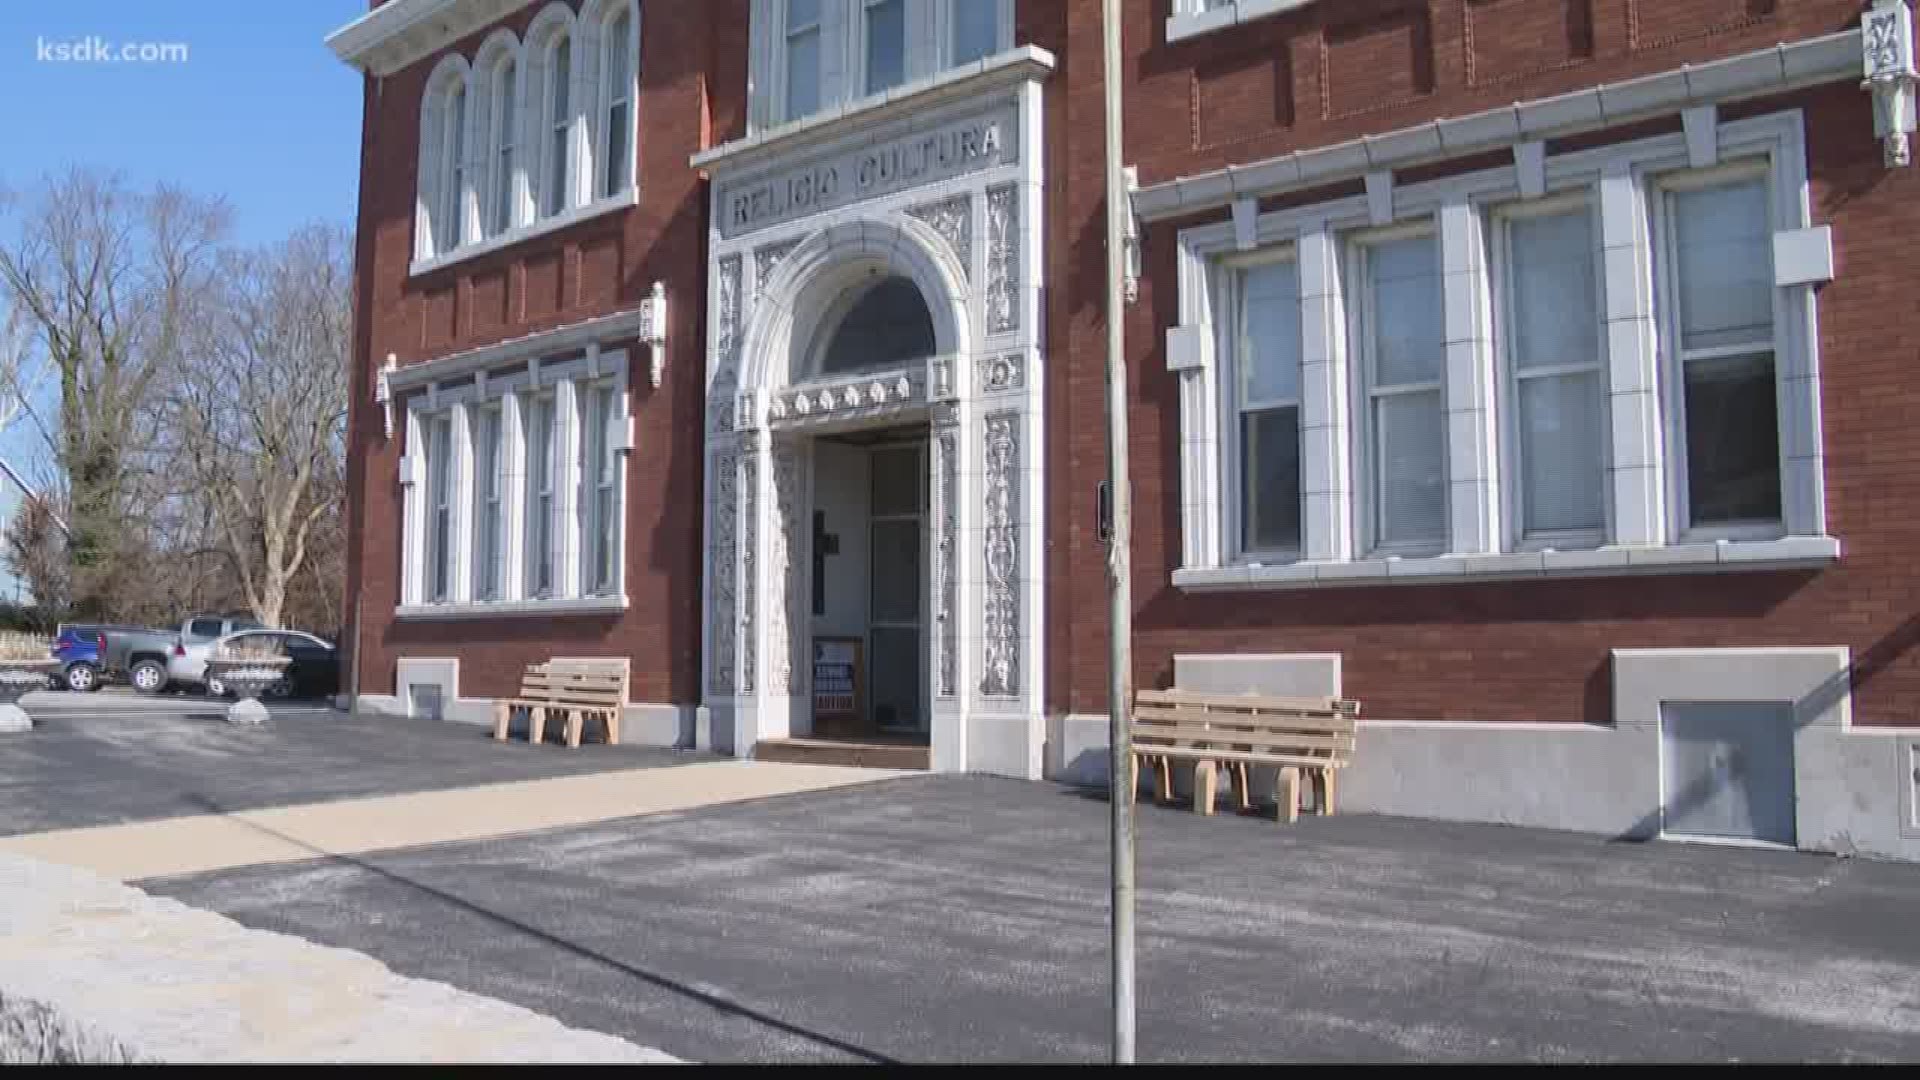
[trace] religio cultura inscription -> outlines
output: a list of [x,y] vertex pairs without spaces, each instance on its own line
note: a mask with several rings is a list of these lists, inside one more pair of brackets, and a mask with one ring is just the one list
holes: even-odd
[[721,200],[722,234],[734,236],[795,218],[1015,161],[1015,134],[1012,109],[1001,113],[954,122],[831,156],[727,188]]

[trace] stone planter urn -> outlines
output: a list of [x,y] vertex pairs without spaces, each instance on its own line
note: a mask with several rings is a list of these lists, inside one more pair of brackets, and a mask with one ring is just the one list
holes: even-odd
[[28,713],[18,705],[18,700],[27,693],[48,688],[51,678],[59,667],[59,661],[49,658],[40,660],[0,659],[0,733],[22,732],[31,730],[33,723]]
[[271,686],[281,679],[291,661],[289,657],[221,657],[217,655],[208,660],[207,677],[217,679],[238,698],[228,709],[226,719],[236,724],[257,724],[268,720],[270,713],[259,697]]

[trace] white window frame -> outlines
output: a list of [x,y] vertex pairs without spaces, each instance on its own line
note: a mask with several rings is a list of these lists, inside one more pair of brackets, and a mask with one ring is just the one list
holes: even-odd
[[[854,91],[851,96],[857,99],[880,95],[912,81],[916,76],[912,63],[917,11],[913,0],[852,0],[857,6],[855,49],[852,55],[855,61],[854,78],[850,81]],[[901,79],[896,83],[876,88],[871,85],[870,50],[872,42],[872,12],[875,7],[889,3],[901,5]]]
[[[1579,184],[1535,200],[1505,201],[1485,209],[1494,254],[1489,272],[1493,310],[1493,345],[1500,372],[1500,396],[1496,405],[1500,427],[1504,517],[1509,524],[1508,551],[1565,550],[1600,547],[1613,533],[1613,500],[1606,480],[1612,464],[1610,394],[1608,390],[1605,278],[1598,197],[1590,184]],[[1522,374],[1515,354],[1510,313],[1513,307],[1513,265],[1509,228],[1517,220],[1556,216],[1583,210],[1589,217],[1594,243],[1588,254],[1594,268],[1595,358],[1591,364],[1534,368]],[[1596,529],[1527,531],[1522,464],[1525,456],[1519,406],[1521,381],[1588,372],[1598,375],[1602,471],[1601,504],[1602,525]]]
[[1165,37],[1169,44],[1210,32],[1227,30],[1236,25],[1268,16],[1297,10],[1306,6],[1315,0],[1173,0],[1172,9],[1165,21]]
[[[774,116],[777,123],[796,122],[817,114],[830,106],[836,96],[829,88],[829,69],[833,59],[829,54],[829,42],[833,38],[828,29],[842,0],[820,0],[817,19],[810,25],[796,28],[789,23],[791,0],[777,0],[773,32],[775,39],[772,89],[775,102]],[[795,116],[789,90],[789,71],[793,40],[797,35],[814,34],[817,40],[819,85],[816,90],[815,108]]]
[[[1245,332],[1245,308],[1240,283],[1245,273],[1261,266],[1283,263],[1294,264],[1298,284],[1297,250],[1293,244],[1278,244],[1249,253],[1219,257],[1213,263],[1214,285],[1223,317],[1217,323],[1216,355],[1221,358],[1220,437],[1233,440],[1233,449],[1225,455],[1222,476],[1222,502],[1225,536],[1235,559],[1272,564],[1299,560],[1305,544],[1306,523],[1303,373],[1296,373],[1297,395],[1291,400],[1249,401],[1244,397],[1242,367],[1249,350]],[[1256,548],[1245,545],[1244,463],[1241,450],[1241,418],[1246,413],[1290,406],[1296,409],[1296,434],[1301,471],[1299,490],[1300,540],[1288,548]],[[1295,303],[1300,302],[1296,287]]]
[[450,410],[439,410],[425,416],[423,452],[426,476],[424,508],[425,546],[423,593],[428,603],[452,602],[458,594],[455,553],[461,541],[456,528],[458,448],[454,433],[454,418]]
[[[564,594],[564,583],[559,572],[561,535],[566,523],[558,514],[560,485],[557,478],[561,456],[558,388],[532,391],[524,400],[522,438],[527,449],[522,499],[525,525],[522,595],[533,600],[550,599]],[[544,447],[533,437],[536,416],[544,420]]]
[[[627,350],[601,352],[591,347],[571,359],[551,360],[431,385],[408,405],[408,457],[404,461],[402,600],[395,613],[398,618],[434,620],[521,614],[618,611],[627,609],[625,562],[626,459],[632,444]],[[614,576],[604,588],[589,580],[584,553],[591,550],[583,514],[595,504],[574,494],[592,486],[579,467],[585,428],[582,421],[594,387],[608,391],[606,448],[611,460],[613,529],[608,533]],[[432,597],[431,429],[437,418],[448,422],[453,458],[449,461],[452,574],[444,599]],[[537,567],[533,535],[539,496],[526,434],[536,401],[550,402],[550,559],[553,586],[542,595],[534,589]],[[478,470],[484,456],[478,444],[489,417],[499,425],[499,575],[493,596],[483,595],[481,530],[489,486]]]
[[[474,409],[470,429],[473,445],[468,454],[473,464],[473,578],[470,596],[478,602],[502,599],[505,590],[507,559],[506,540],[509,469],[508,465],[505,403],[497,400]],[[493,467],[490,473],[484,467],[490,453]],[[492,518],[492,528],[488,527],[489,514]],[[489,541],[493,550],[489,559]]]
[[[787,91],[789,0],[753,0],[750,57],[749,135],[878,99],[883,93],[867,93],[866,14],[870,0],[823,0],[816,30],[820,37],[820,81],[818,107],[803,115],[794,115]],[[995,4],[996,42],[988,57],[1013,48],[1014,0],[904,0],[903,87],[956,67],[953,44],[953,4]],[[979,63],[987,57],[964,62]]]
[[[1380,388],[1374,386],[1372,335],[1365,331],[1374,324],[1372,292],[1367,286],[1366,255],[1373,246],[1411,240],[1425,240],[1434,247],[1436,268],[1440,266],[1438,221],[1424,219],[1350,232],[1340,237],[1348,315],[1345,331],[1351,363],[1352,411],[1349,423],[1353,434],[1353,511],[1358,548],[1369,557],[1434,555],[1447,550],[1452,500],[1450,463],[1442,461],[1441,535],[1436,541],[1388,542],[1379,539],[1379,501],[1383,494],[1382,478],[1378,474],[1374,406],[1377,399],[1406,394],[1438,393],[1442,444],[1446,446],[1448,430],[1447,415],[1449,401],[1444,326],[1439,341],[1439,378],[1432,382]],[[1444,295],[1435,313],[1444,316]],[[1441,267],[1441,285],[1445,288],[1445,272]]]
[[[487,106],[486,159],[486,196],[481,215],[483,237],[508,234],[522,224],[522,192],[524,185],[521,151],[523,119],[522,89],[524,72],[519,48],[516,42],[496,54],[485,70],[483,83]],[[504,199],[505,218],[500,217]]]
[[[942,71],[967,63],[975,63],[1012,48],[1012,35],[1014,15],[1014,0],[945,0],[934,5],[934,28],[936,68]],[[995,43],[985,55],[968,60],[957,59],[955,35],[957,24],[954,14],[958,6],[963,4],[969,6],[992,4],[995,10]]]
[[458,189],[464,172],[452,154],[457,141],[452,112],[454,94],[468,94],[472,79],[470,67],[465,57],[455,54],[443,57],[429,77],[420,103],[416,196],[414,253],[416,259],[430,259],[458,248],[465,229],[464,212]]
[[[639,90],[642,33],[641,28],[641,5],[634,0],[612,0],[594,21],[596,84],[593,104],[591,202],[615,199],[638,186]],[[621,185],[610,188],[606,185],[605,171],[611,163],[611,113],[616,102],[626,105],[626,175]],[[611,85],[609,58],[616,50],[625,50],[627,77],[621,87]],[[614,24],[623,13],[629,17],[628,28],[623,40],[615,40]]]
[[[1528,197],[1516,165],[1391,187],[1385,200],[1358,195],[1189,227],[1178,232],[1179,322],[1168,330],[1166,363],[1178,376],[1182,553],[1171,583],[1184,590],[1266,589],[1615,575],[1820,568],[1840,557],[1840,542],[1827,534],[1815,280],[1775,286],[1774,360],[1780,439],[1784,531],[1710,540],[1676,528],[1671,392],[1662,382],[1663,302],[1657,202],[1661,184],[1748,157],[1768,163],[1774,238],[1809,244],[1812,210],[1803,114],[1796,109],[1716,123],[1708,161],[1699,141],[1677,131],[1547,157]],[[1503,464],[1508,393],[1491,324],[1493,259],[1475,253],[1499,207],[1577,190],[1589,191],[1598,227],[1608,409],[1607,542],[1596,549],[1572,550],[1517,544],[1505,500],[1516,478]],[[1354,358],[1348,356],[1350,273],[1318,275],[1330,234],[1344,256],[1351,233],[1428,218],[1440,219],[1447,347],[1446,408],[1497,411],[1486,437],[1476,439],[1472,425],[1448,425],[1449,500],[1469,496],[1486,506],[1449,508],[1449,550],[1427,556],[1356,554],[1355,492],[1366,465],[1340,455],[1369,444],[1355,431],[1333,440],[1318,433],[1359,426]],[[1304,540],[1309,555],[1294,564],[1268,565],[1237,550],[1238,528],[1221,509],[1236,450],[1222,431],[1228,368],[1215,354],[1223,298],[1214,285],[1213,264],[1219,257],[1295,241],[1301,263],[1303,366],[1310,371],[1323,360],[1333,377],[1303,377]],[[1321,505],[1319,471],[1331,476],[1335,490]],[[1462,461],[1484,471],[1491,482],[1458,471]],[[1464,536],[1488,547],[1457,547]]]
[[[418,276],[639,204],[639,97],[637,89],[640,23],[638,0],[608,0],[608,8],[596,8],[600,0],[590,0],[579,17],[567,3],[553,0],[533,19],[523,40],[500,28],[479,48],[475,65],[455,53],[443,58],[422,100],[416,238],[408,275]],[[606,125],[599,118],[605,98],[597,61],[603,26],[624,6],[631,11],[635,88],[629,111],[633,126],[628,138],[635,157],[628,185],[609,196],[597,196],[599,177],[594,169]],[[450,171],[444,165],[442,106],[446,85],[457,78],[469,85],[470,212],[463,211],[463,242],[449,250],[436,249],[433,230],[438,194]],[[548,214],[548,177],[555,127],[551,119],[551,46],[560,34],[572,40],[562,210]],[[497,228],[500,135],[494,90],[502,53],[512,53],[515,76],[510,227]]]
[[[622,504],[620,498],[623,458],[619,428],[625,411],[622,406],[622,389],[613,378],[580,383],[576,398],[579,415],[581,469],[578,478],[578,517],[581,533],[578,593],[585,596],[607,595],[617,591],[621,576],[619,569]],[[604,543],[607,560],[603,578],[598,544]]]
[[1711,169],[1669,172],[1653,177],[1647,200],[1653,223],[1660,353],[1659,364],[1667,471],[1667,504],[1674,542],[1781,538],[1785,534],[1789,498],[1785,486],[1785,432],[1780,429],[1784,410],[1781,374],[1781,327],[1783,319],[1781,289],[1774,288],[1771,333],[1764,344],[1774,369],[1777,467],[1783,489],[1780,493],[1781,519],[1773,521],[1745,521],[1698,527],[1691,523],[1684,366],[1691,361],[1754,355],[1763,348],[1761,341],[1696,350],[1684,349],[1679,327],[1677,232],[1672,219],[1673,194],[1686,191],[1699,191],[1761,179],[1771,208],[1778,201],[1769,161],[1752,158],[1724,163]]

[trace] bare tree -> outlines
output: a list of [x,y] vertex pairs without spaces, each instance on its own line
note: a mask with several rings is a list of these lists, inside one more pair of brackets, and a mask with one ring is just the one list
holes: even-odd
[[77,169],[45,181],[32,198],[6,198],[17,219],[16,235],[0,249],[0,280],[29,319],[38,346],[58,376],[57,457],[67,488],[72,603],[77,614],[95,618],[117,609],[129,566],[139,565],[128,528],[130,460],[150,441],[155,378],[179,363],[188,329],[202,319],[216,245],[227,217],[223,204],[162,186],[144,194],[130,191],[118,177]]
[[317,547],[333,548],[331,538],[317,545],[339,507],[346,407],[346,366],[350,333],[350,243],[343,228],[312,225],[270,249],[228,253],[221,261],[215,314],[192,328],[190,357],[176,372],[165,415],[177,470],[205,502],[216,535],[248,606],[262,623],[278,626],[287,613],[287,603]]

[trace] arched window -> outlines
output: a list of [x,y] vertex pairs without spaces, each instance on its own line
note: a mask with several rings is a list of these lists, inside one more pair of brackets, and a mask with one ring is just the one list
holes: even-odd
[[879,278],[854,295],[836,324],[830,321],[831,331],[818,355],[818,369],[821,375],[836,375],[903,366],[932,357],[937,346],[931,313],[918,287],[909,279],[895,275]]
[[573,174],[570,135],[572,125],[571,74],[572,36],[563,32],[549,45],[545,92],[545,150],[543,192],[545,200],[544,212],[551,215],[561,212],[570,205]]
[[509,51],[500,56],[491,68],[488,79],[489,159],[487,232],[497,235],[518,225],[517,175],[517,150],[519,121],[518,74],[517,57]]
[[417,172],[415,257],[426,258],[452,251],[465,238],[466,194],[472,183],[467,161],[468,92],[469,70],[466,61],[458,56],[446,56],[430,77],[421,102],[420,137]]
[[560,214],[579,204],[589,185],[583,182],[578,161],[587,147],[574,145],[586,133],[576,136],[590,110],[584,109],[577,71],[583,58],[577,54],[574,11],[566,3],[554,2],[541,11],[527,30],[524,53],[526,66],[520,77],[524,84],[526,127],[524,141],[527,164],[522,167],[529,182],[535,218]]
[[598,168],[596,195],[603,198],[622,193],[633,184],[635,151],[632,137],[635,127],[638,60],[638,25],[634,5],[626,0],[618,0],[602,29],[600,41],[600,107],[597,119],[596,161]]

